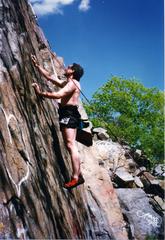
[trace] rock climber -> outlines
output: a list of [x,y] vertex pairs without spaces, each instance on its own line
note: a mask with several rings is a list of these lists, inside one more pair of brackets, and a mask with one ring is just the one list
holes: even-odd
[[80,159],[76,142],[76,135],[80,120],[80,115],[78,109],[78,105],[80,93],[80,84],[79,82],[84,72],[83,68],[78,64],[74,63],[68,66],[65,70],[65,74],[67,81],[62,81],[52,75],[42,67],[38,63],[36,57],[32,54],[32,61],[34,65],[39,71],[47,80],[62,88],[59,91],[55,92],[42,91],[37,83],[32,84],[37,95],[47,98],[52,99],[60,99],[59,108],[59,117],[60,129],[61,129],[64,141],[71,157],[72,167],[73,171],[72,176],[70,181],[64,184],[64,188],[70,189],[84,183],[84,179],[81,172],[80,167]]

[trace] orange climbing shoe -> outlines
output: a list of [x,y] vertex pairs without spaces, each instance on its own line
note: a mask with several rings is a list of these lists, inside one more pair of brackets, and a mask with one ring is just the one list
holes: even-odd
[[70,182],[69,180],[69,182],[64,184],[64,188],[69,189],[71,189],[79,185],[84,183],[85,181],[82,175],[80,175],[78,179],[72,178]]

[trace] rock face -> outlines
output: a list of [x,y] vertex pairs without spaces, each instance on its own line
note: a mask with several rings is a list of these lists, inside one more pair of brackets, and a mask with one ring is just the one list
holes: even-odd
[[95,159],[93,147],[88,148],[79,143],[80,153],[82,157],[82,163],[83,171],[86,181],[84,186],[80,186],[74,190],[68,191],[63,188],[63,183],[68,180],[71,172],[71,165],[69,156],[67,152],[59,129],[57,107],[56,101],[42,99],[36,96],[31,86],[32,82],[38,82],[43,89],[50,89],[53,87],[47,84],[44,78],[40,76],[31,61],[30,55],[35,54],[41,65],[53,73],[63,78],[63,60],[55,55],[51,55],[49,45],[37,23],[35,15],[29,3],[25,0],[0,0],[0,48],[1,52],[0,59],[0,238],[4,239],[8,238],[59,239],[128,239],[123,218],[117,196],[110,179],[107,170],[99,166],[99,164]]

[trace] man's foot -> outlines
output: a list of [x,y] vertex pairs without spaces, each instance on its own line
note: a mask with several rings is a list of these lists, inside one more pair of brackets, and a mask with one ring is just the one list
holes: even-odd
[[69,182],[64,184],[64,188],[69,189],[71,189],[79,185],[84,183],[85,181],[82,175],[80,174],[78,179],[72,178],[70,182],[69,180]]

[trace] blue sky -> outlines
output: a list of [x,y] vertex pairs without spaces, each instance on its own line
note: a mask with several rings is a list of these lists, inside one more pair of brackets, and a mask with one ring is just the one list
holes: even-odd
[[135,78],[147,87],[156,87],[163,91],[163,0],[39,0],[31,0],[32,3],[38,17],[38,21],[40,26],[43,30],[50,44],[52,49],[58,56],[62,56],[66,65],[70,64],[74,62],[79,63],[84,67],[85,73],[81,81],[82,89],[86,96],[90,99],[93,93],[107,81],[113,75],[130,79]]

